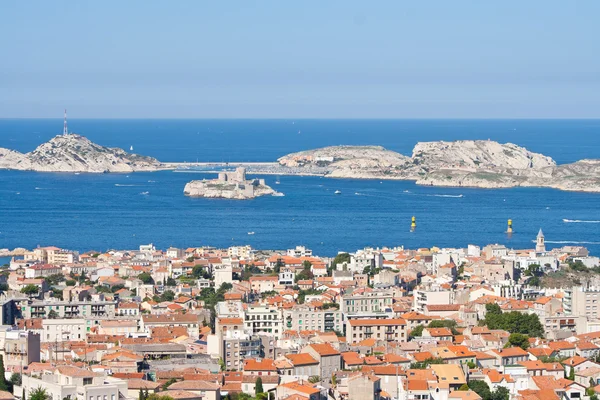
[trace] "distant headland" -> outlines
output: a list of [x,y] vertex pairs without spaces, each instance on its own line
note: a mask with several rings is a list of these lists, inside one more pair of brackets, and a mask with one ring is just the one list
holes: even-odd
[[[297,175],[313,175],[334,178],[392,180],[411,180],[420,185],[455,187],[499,188],[522,187],[546,187],[569,191],[600,192],[600,159],[585,159],[569,164],[559,165],[551,158],[511,143],[502,144],[491,140],[464,140],[449,142],[417,142],[410,157],[378,146],[332,146],[289,154],[272,163],[220,163],[201,164],[219,167],[245,167],[247,171],[256,174]],[[0,169],[23,170],[42,172],[85,172],[94,173],[151,171],[195,168],[202,163],[173,163],[161,162],[154,158],[130,153],[118,148],[103,147],[77,134],[63,133],[29,153],[0,148]],[[212,197],[217,181],[206,183],[194,181],[185,194],[205,192],[204,197]],[[267,187],[263,184],[236,182],[245,187],[253,187],[259,197]],[[231,198],[248,197],[240,185]]]

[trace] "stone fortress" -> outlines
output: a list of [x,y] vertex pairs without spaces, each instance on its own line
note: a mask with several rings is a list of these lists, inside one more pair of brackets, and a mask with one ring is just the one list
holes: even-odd
[[226,198],[233,199],[250,199],[261,196],[270,195],[281,195],[266,184],[264,179],[246,179],[246,169],[243,167],[239,167],[234,171],[223,171],[218,173],[217,179],[210,180],[194,181],[188,183],[184,189],[184,194],[194,197]]
[[225,171],[219,172],[218,177],[216,183],[229,184],[235,185],[235,189],[241,192],[244,196],[249,197],[255,197],[255,188],[259,186],[266,186],[264,179],[256,179],[246,180],[246,169],[243,167],[238,167],[233,171]]

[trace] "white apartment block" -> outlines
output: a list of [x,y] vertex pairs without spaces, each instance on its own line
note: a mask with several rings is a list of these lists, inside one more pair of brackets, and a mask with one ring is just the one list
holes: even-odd
[[252,334],[265,333],[271,335],[276,339],[280,339],[283,331],[283,319],[281,310],[276,307],[258,305],[260,306],[249,305],[245,313],[244,321],[245,331]]

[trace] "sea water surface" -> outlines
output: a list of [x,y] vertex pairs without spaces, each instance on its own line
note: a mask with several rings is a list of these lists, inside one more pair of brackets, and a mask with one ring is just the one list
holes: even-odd
[[[150,173],[117,174],[66,174],[0,171],[0,248],[29,247],[51,245],[83,251],[93,249],[100,251],[115,248],[136,248],[141,244],[152,243],[161,248],[205,245],[222,246],[249,244],[256,248],[282,249],[305,244],[318,254],[327,255],[369,246],[391,246],[420,247],[499,243],[518,248],[530,248],[539,228],[543,228],[549,248],[579,243],[600,255],[600,194],[564,192],[552,189],[522,188],[489,190],[481,189],[421,187],[406,181],[356,180],[282,176],[277,186],[275,176],[265,176],[267,183],[284,193],[286,197],[265,197],[246,201],[188,198],[183,195],[183,188],[189,180],[215,177],[210,174],[165,171]],[[553,157],[559,163],[600,157],[600,121],[592,120],[273,120],[74,120],[69,122],[71,129],[102,145],[128,149],[132,145],[136,153],[153,156],[165,161],[271,161],[290,152],[337,144],[377,144],[408,155],[417,141],[439,140],[488,139],[518,144]],[[27,152],[61,131],[62,120],[0,120],[0,146]],[[504,233],[508,218],[513,219],[515,232],[510,238]],[[410,232],[410,217],[417,217],[417,230]]]

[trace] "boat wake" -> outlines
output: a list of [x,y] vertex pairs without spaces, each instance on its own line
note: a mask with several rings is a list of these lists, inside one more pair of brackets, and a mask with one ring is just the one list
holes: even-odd
[[131,187],[142,186],[142,185],[126,184],[115,184],[115,186],[120,187]]
[[600,220],[579,220],[563,219],[563,222],[566,223],[600,223]]
[[[587,244],[596,245],[600,244],[600,242],[586,241],[572,241],[568,240],[564,241],[550,241],[546,240],[545,243],[556,244]],[[535,242],[535,240],[531,241],[534,242]]]
[[145,196],[150,194],[150,192],[146,191],[145,192],[141,192],[140,195],[145,195]]
[[434,194],[432,195],[427,195],[425,196],[431,197],[435,197],[452,198],[461,198],[465,196],[461,194],[459,195],[450,195],[438,194]]

